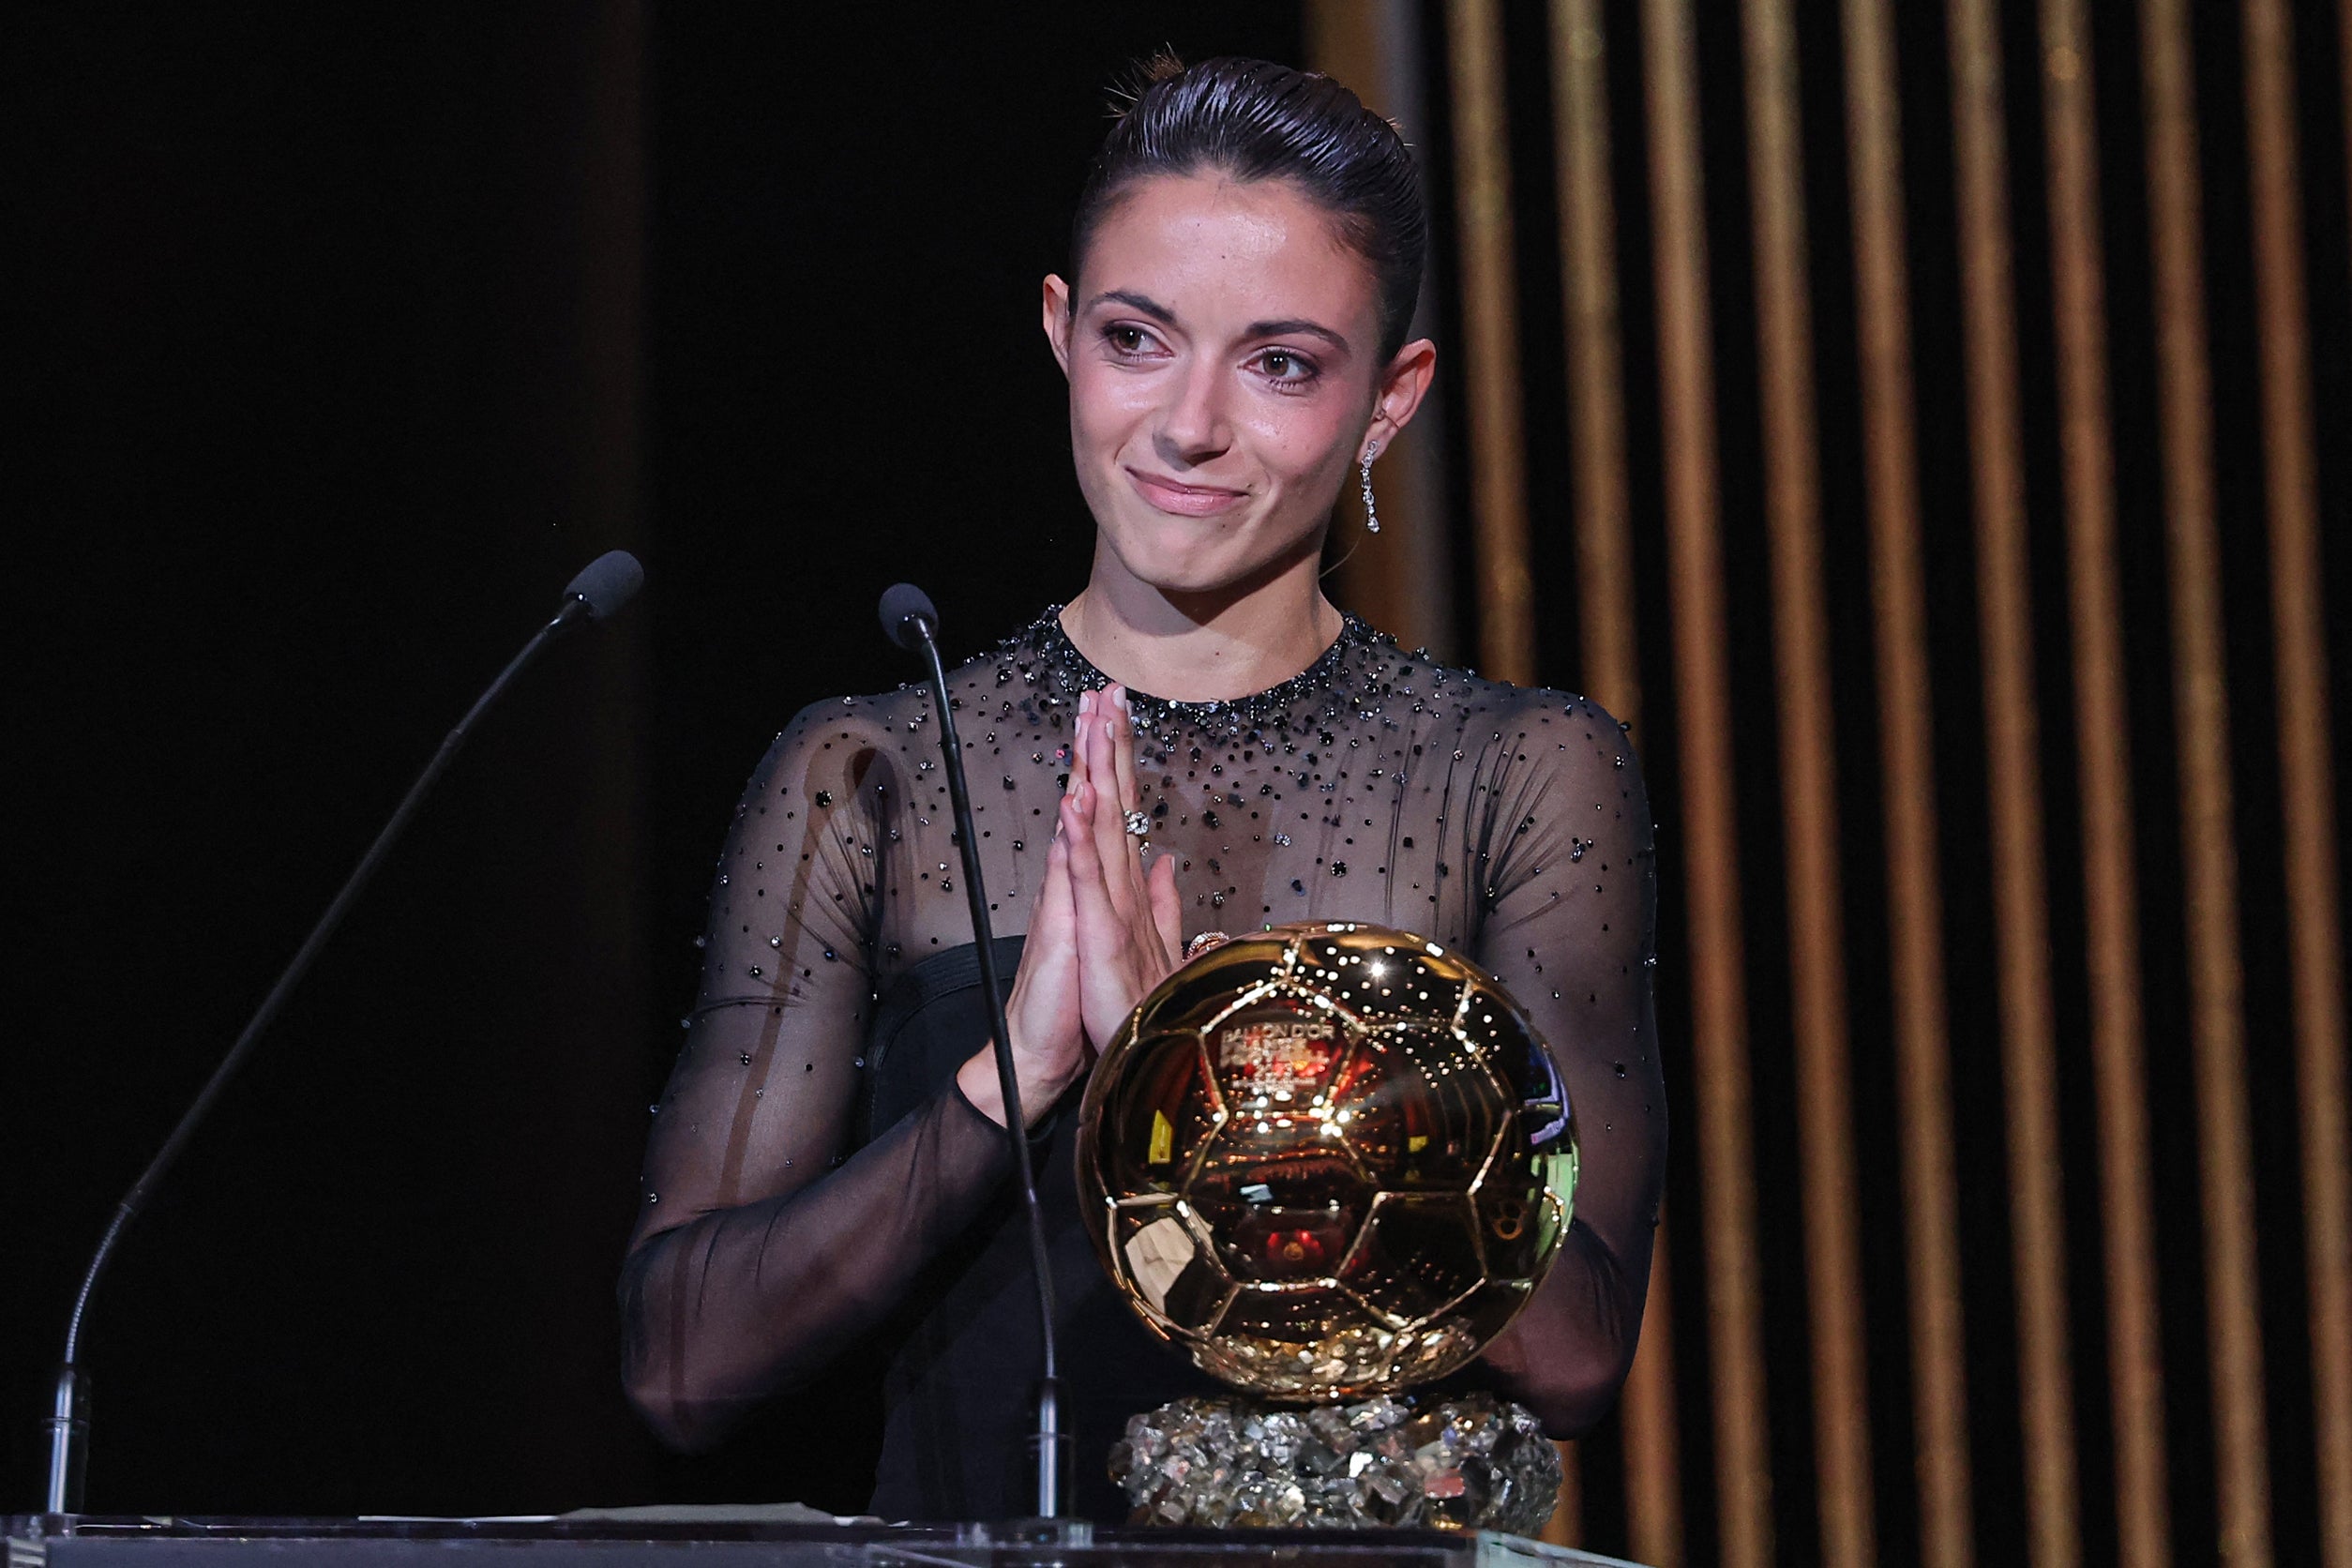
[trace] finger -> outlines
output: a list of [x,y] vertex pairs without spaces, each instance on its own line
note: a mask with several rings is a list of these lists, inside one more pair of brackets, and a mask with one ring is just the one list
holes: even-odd
[[1082,692],[1078,701],[1077,719],[1068,746],[1067,771],[1063,787],[1065,798],[1074,795],[1086,777],[1084,737],[1093,705],[1093,693]]
[[1067,836],[1057,836],[1048,847],[1045,880],[1039,889],[1007,1007],[1007,1021],[1015,1049],[1057,1051],[1083,1041],[1082,1020],[1078,1015],[1075,920],[1067,873]]
[[1058,821],[1056,833],[1048,848],[1045,881],[1039,890],[1032,931],[1058,940],[1066,939],[1076,923],[1069,864],[1069,836],[1061,832]]
[[1123,812],[1138,808],[1141,803],[1137,774],[1131,701],[1126,687],[1121,686],[1113,688],[1115,699],[1111,708],[1114,729],[1111,750],[1118,799]]
[[1087,796],[1087,822],[1092,822],[1106,873],[1117,861],[1117,840],[1126,836],[1126,807],[1117,797],[1121,769],[1112,759],[1111,731],[1118,728],[1107,692],[1102,694],[1088,716],[1083,742],[1087,744],[1087,783],[1094,787]]
[[1100,875],[1100,852],[1094,835],[1093,805],[1097,792],[1086,779],[1075,780],[1062,802],[1058,821],[1063,838],[1068,841],[1067,870],[1073,883]]
[[1122,920],[1127,917],[1138,904],[1134,864],[1138,851],[1137,839],[1126,832],[1125,808],[1111,796],[1116,780],[1115,766],[1111,759],[1113,719],[1107,716],[1109,704],[1098,701],[1088,724],[1085,737],[1088,748],[1088,792],[1085,805],[1100,866],[1099,875]]
[[[1113,755],[1122,795],[1131,809],[1143,810],[1142,796],[1131,697],[1125,686],[1119,689],[1119,713]],[[1132,892],[1132,909],[1145,921],[1153,919],[1150,893],[1146,883],[1144,857],[1140,852],[1128,855],[1126,862]],[[1138,840],[1138,851],[1148,839]]]
[[1148,875],[1149,900],[1153,922],[1171,965],[1181,959],[1183,948],[1181,898],[1176,884],[1176,867],[1173,856],[1163,854],[1153,864]]
[[1071,898],[1074,926],[1083,951],[1099,939],[1093,927],[1112,924],[1108,890],[1104,884],[1102,858],[1093,832],[1091,810],[1097,793],[1091,785],[1082,784],[1066,796],[1062,810],[1065,852],[1064,873]]
[[1113,957],[1124,935],[1106,876],[1097,837],[1085,818],[1100,814],[1100,793],[1090,784],[1073,795],[1068,810],[1076,814],[1069,832],[1063,835],[1068,843],[1068,872],[1081,955],[1100,958]]

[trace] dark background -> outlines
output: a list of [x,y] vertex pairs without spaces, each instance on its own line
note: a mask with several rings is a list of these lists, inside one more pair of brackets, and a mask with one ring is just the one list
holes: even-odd
[[556,650],[485,727],[122,1252],[97,1300],[84,1345],[97,1380],[90,1508],[194,1513],[511,1512],[697,1496],[863,1504],[862,1458],[772,1427],[700,1462],[663,1456],[622,1404],[612,1290],[647,1114],[692,990],[704,882],[735,793],[770,736],[804,702],[907,676],[872,621],[879,590],[911,576],[940,602],[952,648],[989,642],[1081,584],[1091,527],[1070,475],[1060,379],[1037,333],[1038,279],[1062,264],[1067,205],[1105,126],[1105,89],[1154,46],[1298,58],[1296,7],[1244,3],[1053,7],[1033,24],[965,7],[647,7],[579,5],[13,8],[0,32],[8,166],[5,505],[9,518],[9,952],[0,1074],[8,1192],[0,1206],[0,1513],[39,1504],[49,1381],[73,1284],[109,1213],[449,724],[595,553],[623,544],[645,560],[650,587],[626,620]]

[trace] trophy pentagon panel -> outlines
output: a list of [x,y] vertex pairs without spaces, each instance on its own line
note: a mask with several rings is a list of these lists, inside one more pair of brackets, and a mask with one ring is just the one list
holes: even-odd
[[1341,1283],[1390,1325],[1400,1330],[1418,1328],[1437,1319],[1475,1291],[1487,1278],[1477,1216],[1465,1195],[1428,1196],[1383,1192],[1340,1274]]
[[1164,1200],[1121,1204],[1109,1212],[1107,1229],[1110,1244],[1103,1253],[1105,1264],[1149,1326],[1164,1337],[1194,1336],[1214,1328],[1236,1286],[1217,1261],[1213,1243],[1172,1197]]
[[1383,1190],[1469,1193],[1493,1158],[1503,1129],[1517,1109],[1504,1087],[1469,1048],[1441,1022],[1406,1022],[1370,1033],[1334,1095],[1334,1116],[1343,1136]]
[[[1473,976],[1470,966],[1437,944],[1369,926],[1343,925],[1305,932],[1297,939],[1298,962],[1294,973],[1302,980],[1329,986],[1335,1000],[1367,1023],[1449,1017],[1456,1011],[1461,994]],[[1376,932],[1380,941],[1364,940]]]
[[1180,1193],[1229,1113],[1195,1031],[1179,1029],[1154,1033],[1131,1040],[1123,1058],[1123,1069],[1103,1100],[1095,1130],[1107,1189],[1129,1199]]

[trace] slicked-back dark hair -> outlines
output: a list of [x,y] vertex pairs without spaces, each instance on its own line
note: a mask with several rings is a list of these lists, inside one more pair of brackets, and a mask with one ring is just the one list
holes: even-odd
[[1217,171],[1244,183],[1277,179],[1290,181],[1329,214],[1376,275],[1383,365],[1402,346],[1415,306],[1425,264],[1427,220],[1414,159],[1395,126],[1366,109],[1352,91],[1330,77],[1255,59],[1219,56],[1189,67],[1165,53],[1142,67],[1143,86],[1113,125],[1081,190],[1074,217],[1070,256],[1075,279],[1096,228],[1123,196],[1145,178]]

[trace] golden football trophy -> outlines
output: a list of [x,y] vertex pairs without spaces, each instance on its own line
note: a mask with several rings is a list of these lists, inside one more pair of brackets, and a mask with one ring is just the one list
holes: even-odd
[[1144,1322],[1247,1399],[1181,1400],[1133,1421],[1112,1461],[1140,1517],[1169,1524],[1410,1524],[1531,1530],[1548,1515],[1559,1476],[1557,1455],[1526,1410],[1477,1393],[1439,1404],[1409,1392],[1461,1369],[1509,1323],[1542,1281],[1571,1218],[1578,1156],[1568,1093],[1538,1033],[1501,986],[1463,957],[1404,932],[1362,924],[1282,926],[1226,942],[1182,967],[1140,1003],[1096,1063],[1082,1104],[1078,1162],[1082,1209],[1103,1264]]

